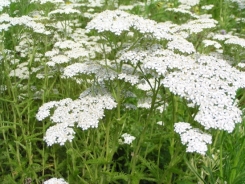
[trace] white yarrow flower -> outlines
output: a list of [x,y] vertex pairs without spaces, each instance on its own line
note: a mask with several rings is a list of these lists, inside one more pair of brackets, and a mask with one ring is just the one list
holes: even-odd
[[[75,131],[74,133],[73,127],[76,125],[86,131],[89,128],[97,128],[100,119],[104,118],[104,109],[109,109],[115,108],[117,104],[109,94],[98,94],[94,96],[86,92],[81,94],[79,99],[73,100],[69,98],[58,101],[45,103],[40,107],[36,117],[39,121],[49,116],[51,121],[56,124],[48,129],[44,138],[45,141],[49,146],[57,143],[63,146],[66,141],[71,141],[74,137]],[[54,109],[52,114],[50,114],[50,109]]]
[[174,128],[175,132],[179,134],[180,134],[182,144],[187,145],[187,152],[196,152],[201,154],[204,155],[207,150],[208,150],[207,145],[212,143],[212,139],[211,135],[204,133],[197,129],[193,129],[189,123],[181,122],[177,123],[175,123]]
[[123,133],[125,134],[122,134],[122,138],[124,139],[123,143],[126,144],[130,144],[134,141],[132,140],[135,140],[135,137],[127,133]]
[[172,50],[176,50],[182,52],[180,53],[185,53],[190,54],[196,52],[194,47],[192,43],[187,41],[187,40],[182,37],[174,37],[172,41],[170,41],[167,45],[168,49]]
[[52,178],[44,182],[44,184],[69,184],[62,178]]
[[190,6],[194,6],[199,4],[200,0],[177,0],[182,4],[184,4]]

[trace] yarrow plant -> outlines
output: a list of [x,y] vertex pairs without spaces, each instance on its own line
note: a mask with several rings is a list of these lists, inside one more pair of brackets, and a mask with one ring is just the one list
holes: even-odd
[[[242,158],[245,153],[244,122],[245,93],[244,56],[243,5],[238,1],[211,2],[182,0],[174,1],[148,1],[142,2],[95,0],[81,3],[80,1],[18,0],[0,2],[0,72],[0,135],[2,148],[0,181],[16,183],[94,183],[227,183],[240,184],[244,179],[245,163]],[[240,16],[236,29],[232,29],[234,21],[238,20],[236,16]],[[235,7],[239,7],[233,12],[228,12]]]

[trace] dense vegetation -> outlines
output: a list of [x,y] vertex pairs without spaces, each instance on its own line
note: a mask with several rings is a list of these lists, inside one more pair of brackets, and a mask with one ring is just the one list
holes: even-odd
[[245,85],[245,3],[241,0],[164,0],[160,1],[148,0],[37,0],[1,0],[0,5],[0,137],[0,184],[7,184],[43,184],[81,184],[127,184],[240,184],[245,183],[245,133],[244,129]]

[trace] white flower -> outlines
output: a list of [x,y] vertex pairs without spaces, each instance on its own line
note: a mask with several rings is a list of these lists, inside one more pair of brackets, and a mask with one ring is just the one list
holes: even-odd
[[1,0],[0,5],[0,13],[2,11],[4,7],[9,7],[12,2],[15,2],[12,0]]
[[171,92],[192,101],[195,104],[199,105],[199,111],[195,117],[195,120],[201,124],[207,129],[213,128],[223,130],[230,132],[234,129],[236,123],[241,122],[241,112],[234,101],[236,94],[236,90],[245,86],[245,75],[229,65],[226,61],[209,56],[202,56],[196,61],[198,62],[193,61],[191,68],[182,69],[180,72],[174,72],[165,77],[163,81],[163,85],[169,88]]
[[5,85],[0,85],[0,94],[5,93],[3,92],[7,90],[7,86]]
[[55,4],[60,3],[64,3],[64,1],[62,0],[31,0],[30,4],[31,3],[39,2],[40,4],[51,3]]
[[123,11],[119,10],[111,11],[107,10],[99,14],[87,24],[86,28],[88,33],[91,30],[96,30],[100,33],[109,31],[117,35],[121,35],[124,32],[130,32],[131,27],[132,28],[137,31],[143,34],[151,35],[156,39],[161,40],[159,39],[164,39],[171,40],[171,36],[165,29],[161,29],[165,26],[163,25],[158,25],[157,22],[153,21],[154,20],[145,19],[136,15],[132,15]]
[[161,126],[164,126],[166,124],[162,121],[157,121],[159,122],[155,123]]
[[86,6],[91,7],[99,7],[103,6],[105,2],[103,1],[105,0],[88,0],[88,4],[87,2]]
[[50,109],[54,107],[56,104],[56,102],[55,101],[52,101],[48,102],[44,104],[40,107],[39,108],[38,113],[36,115],[37,120],[41,121],[47,117],[50,116]]
[[140,99],[139,100],[137,106],[139,108],[143,108],[150,109],[152,100],[149,96],[148,98]]
[[241,9],[245,9],[245,1],[241,0],[230,0],[233,2],[237,3],[240,10]]
[[62,178],[58,178],[60,179],[56,178],[52,178],[44,182],[44,184],[69,184]]
[[144,91],[148,91],[151,90],[153,84],[154,87],[154,85],[155,80],[154,79],[150,79],[148,80],[149,82],[148,84],[147,81],[144,79],[140,81],[138,85],[137,83],[137,88]]
[[238,65],[237,66],[241,68],[245,68],[245,63],[238,63]]
[[8,28],[11,26],[15,26],[19,25],[24,26],[33,30],[34,32],[46,35],[52,34],[50,32],[46,30],[44,25],[40,23],[36,23],[33,18],[28,16],[16,17],[8,17],[10,16],[6,14],[2,14],[1,16],[0,14],[0,23],[4,22],[5,24],[8,23],[6,29],[6,24],[5,26],[6,30]]
[[234,36],[228,39],[223,43],[233,45],[238,45],[244,48],[245,48],[245,39],[237,37],[238,36]]
[[177,0],[182,4],[189,5],[190,6],[194,6],[199,4],[200,0]]
[[175,123],[174,127],[174,131],[179,134],[182,134],[192,128],[192,127],[189,123],[183,122],[178,122],[180,123]]
[[188,15],[193,18],[198,18],[200,17],[187,10],[181,8],[181,7],[179,8],[167,8],[166,11],[169,11],[182,14],[187,15]]
[[10,77],[17,77],[21,79],[28,79],[30,74],[28,68],[28,62],[23,62],[25,63],[18,64],[16,69],[12,70],[11,71],[9,74]]
[[187,40],[182,37],[178,36],[179,37],[174,37],[172,41],[170,41],[167,45],[168,49],[173,50],[177,50],[181,52],[181,53],[185,53],[190,54],[196,52],[194,47],[192,43],[187,41]]
[[224,41],[228,39],[232,38],[235,36],[228,34],[215,34],[213,37],[213,39],[217,40]]
[[211,135],[209,135],[200,131],[199,129],[193,129],[189,123],[181,122],[177,123],[175,123],[174,127],[175,133],[176,131],[179,135],[180,134],[182,144],[187,145],[187,152],[196,152],[201,154],[204,155],[207,150],[207,144],[211,144],[212,143],[212,139]]
[[45,54],[46,57],[54,57],[54,56],[59,54],[59,50],[55,49],[54,49],[50,51],[47,51]]
[[73,78],[81,74],[92,75],[90,74],[95,74],[97,79],[100,81],[98,82],[102,82],[106,80],[112,80],[116,78],[117,77],[117,73],[109,68],[103,67],[103,65],[98,64],[92,61],[88,61],[90,62],[79,63],[75,63],[70,65],[64,69],[64,77]]
[[47,144],[48,146],[52,146],[52,145],[57,143],[61,145],[64,145],[66,141],[72,142],[71,141],[73,140],[75,132],[74,131],[72,128],[68,127],[68,123],[60,123],[48,128],[45,135],[44,140]]
[[139,80],[138,76],[133,75],[124,73],[122,73],[118,75],[118,79],[125,80],[123,81],[128,82],[132,84],[133,85],[137,84]]
[[222,47],[221,44],[215,41],[211,40],[203,40],[204,46],[205,47],[212,46],[216,48],[217,49],[218,49]]
[[135,137],[127,133],[123,133],[125,134],[122,134],[122,138],[124,139],[123,143],[126,144],[130,144],[134,141],[132,140],[135,140]]
[[208,10],[210,10],[215,6],[211,4],[210,5],[206,5],[201,7],[201,9]]
[[58,55],[51,57],[50,61],[46,63],[48,66],[56,66],[54,65],[59,64],[68,63],[70,60],[70,58],[64,55]]
[[[36,117],[38,120],[42,120],[50,115],[50,120],[56,124],[48,129],[44,138],[48,145],[52,145],[56,143],[63,145],[67,141],[71,141],[74,137],[75,132],[72,130],[76,123],[76,125],[86,131],[89,128],[97,128],[98,126],[99,120],[103,118],[105,109],[109,109],[109,110],[113,108],[117,105],[110,95],[104,92],[103,93],[99,92],[96,96],[92,95],[93,91],[91,89],[90,93],[88,90],[81,94],[79,99],[73,100],[69,98],[58,101],[45,103],[40,107]],[[52,114],[50,114],[50,109],[54,109]]]
[[147,56],[147,52],[142,51],[144,50],[138,49],[133,49],[135,50],[126,51],[126,50],[121,52],[120,55],[119,61],[120,59],[120,61],[124,61],[125,63],[129,62],[128,63],[134,64],[132,65],[137,66],[137,65],[140,61],[141,63],[143,59]]
[[64,55],[65,53],[68,57],[73,59],[77,59],[81,57],[89,58],[90,55],[94,55],[91,53],[92,51],[93,53],[93,50],[91,50],[91,52],[89,52],[87,51],[89,50],[81,47],[73,47],[71,50],[65,51]]
[[72,7],[68,7],[64,6],[67,8],[61,9],[57,9],[52,11],[47,15],[50,17],[58,14],[59,15],[66,14],[64,15],[79,14],[82,13],[78,10],[70,8]]
[[180,28],[182,30],[186,30],[190,32],[190,34],[196,34],[201,32],[205,30],[206,29],[210,29],[216,27],[216,26],[218,22],[216,20],[209,18],[201,18],[199,19],[190,21],[186,23],[181,25]]
[[133,20],[130,14],[127,13],[119,10],[111,11],[107,10],[99,14],[91,21],[87,24],[86,28],[88,31],[94,29],[98,31],[99,32],[109,31],[115,33],[116,35],[120,35],[123,31],[129,31],[130,27],[132,26],[132,22]]
[[62,41],[59,41],[54,44],[54,47],[60,49],[71,49],[75,47],[80,47],[80,44],[72,40],[66,40]]

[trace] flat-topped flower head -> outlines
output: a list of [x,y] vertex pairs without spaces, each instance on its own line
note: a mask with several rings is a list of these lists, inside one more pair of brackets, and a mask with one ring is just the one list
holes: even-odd
[[32,3],[36,3],[37,2],[41,4],[51,3],[55,4],[60,3],[64,3],[64,1],[62,0],[32,0],[30,2]]
[[215,48],[218,49],[222,48],[221,44],[216,41],[210,40],[203,40],[204,47],[210,47],[210,46]]
[[[2,24],[3,22],[4,29],[8,29],[13,26],[23,26],[32,30],[33,32],[42,34],[46,35],[50,35],[51,33],[50,31],[46,30],[45,26],[41,23],[39,23],[35,22],[33,18],[25,15],[26,16],[16,17],[11,17],[7,14],[1,14],[0,17],[0,24]],[[0,29],[1,31],[1,27],[0,25]]]
[[164,86],[169,88],[171,92],[192,101],[195,104],[199,105],[199,111],[195,117],[195,120],[201,124],[207,129],[213,128],[227,131],[232,132],[235,126],[235,124],[241,122],[241,112],[234,101],[235,99],[237,89],[245,87],[245,75],[229,65],[226,61],[209,56],[201,56],[197,61],[193,61],[191,68],[185,69],[171,73],[164,78],[162,82]]
[[193,44],[182,37],[178,36],[179,37],[173,37],[173,40],[168,43],[167,46],[169,50],[176,50],[184,54],[190,54],[196,52],[196,51]]
[[11,3],[11,1],[9,0],[1,0],[0,5],[0,13],[5,7],[9,7]]
[[161,39],[165,39],[169,40],[171,39],[171,35],[165,29],[161,29],[161,25],[160,27],[155,21],[148,19],[135,15],[130,14],[126,12],[119,10],[109,11],[111,10],[107,10],[99,14],[87,24],[86,28],[88,33],[91,30],[95,30],[99,33],[104,32],[110,32],[115,34],[116,35],[120,35],[124,32],[130,32],[131,28],[143,34],[149,34],[153,36],[154,38],[159,40]]
[[198,129],[194,129],[189,123],[183,122],[178,122],[180,123],[175,123],[174,128],[175,132],[179,134],[180,135],[182,144],[187,145],[187,152],[196,152],[201,154],[204,155],[208,149],[207,146],[207,144],[211,144],[212,143],[212,139],[211,135],[204,133]]
[[[38,112],[36,116],[38,120],[42,120],[49,117],[52,122],[57,124],[48,129],[44,138],[45,141],[49,146],[57,143],[63,146],[66,141],[72,141],[75,133],[73,129],[75,125],[85,130],[89,128],[97,128],[98,126],[99,120],[103,118],[105,109],[109,109],[109,110],[113,108],[117,105],[113,98],[109,94],[104,91],[100,91],[95,95],[92,94],[92,90],[88,92],[88,90],[81,94],[79,99],[73,100],[69,98],[58,101],[49,102],[44,104],[40,107]],[[53,113],[51,115],[50,110],[53,109]]]
[[44,184],[69,184],[62,178],[51,178],[51,179],[44,181]]
[[133,16],[123,11],[117,10],[113,11],[107,10],[99,14],[87,24],[86,28],[88,31],[93,30],[93,29],[98,31],[99,33],[102,32],[109,31],[115,33],[116,35],[120,35],[123,31],[129,31],[133,21]]
[[232,37],[227,39],[224,43],[230,45],[235,45],[245,48],[245,39],[237,37],[238,36],[234,36]]
[[199,4],[200,0],[177,0],[182,4],[190,6],[194,6]]
[[165,10],[176,13],[183,15],[187,15],[191,17],[192,18],[198,19],[200,17],[198,16],[197,15],[193,13],[188,10],[184,9],[180,7],[181,8],[168,8]]
[[129,144],[130,145],[135,139],[135,137],[127,133],[123,133],[125,134],[122,134],[123,142],[125,144]]
[[205,30],[215,28],[218,23],[215,19],[209,18],[198,18],[200,19],[190,21],[186,23],[181,25],[180,29],[182,30],[186,30],[187,31],[191,34],[196,34],[201,32]]
[[70,7],[66,7],[62,9],[57,9],[50,12],[50,13],[47,15],[51,17],[57,15],[63,15],[64,14],[65,15],[78,14],[82,13],[78,10],[74,9]]
[[231,0],[231,2],[233,2],[237,4],[240,10],[241,9],[245,9],[245,1],[241,0]]

